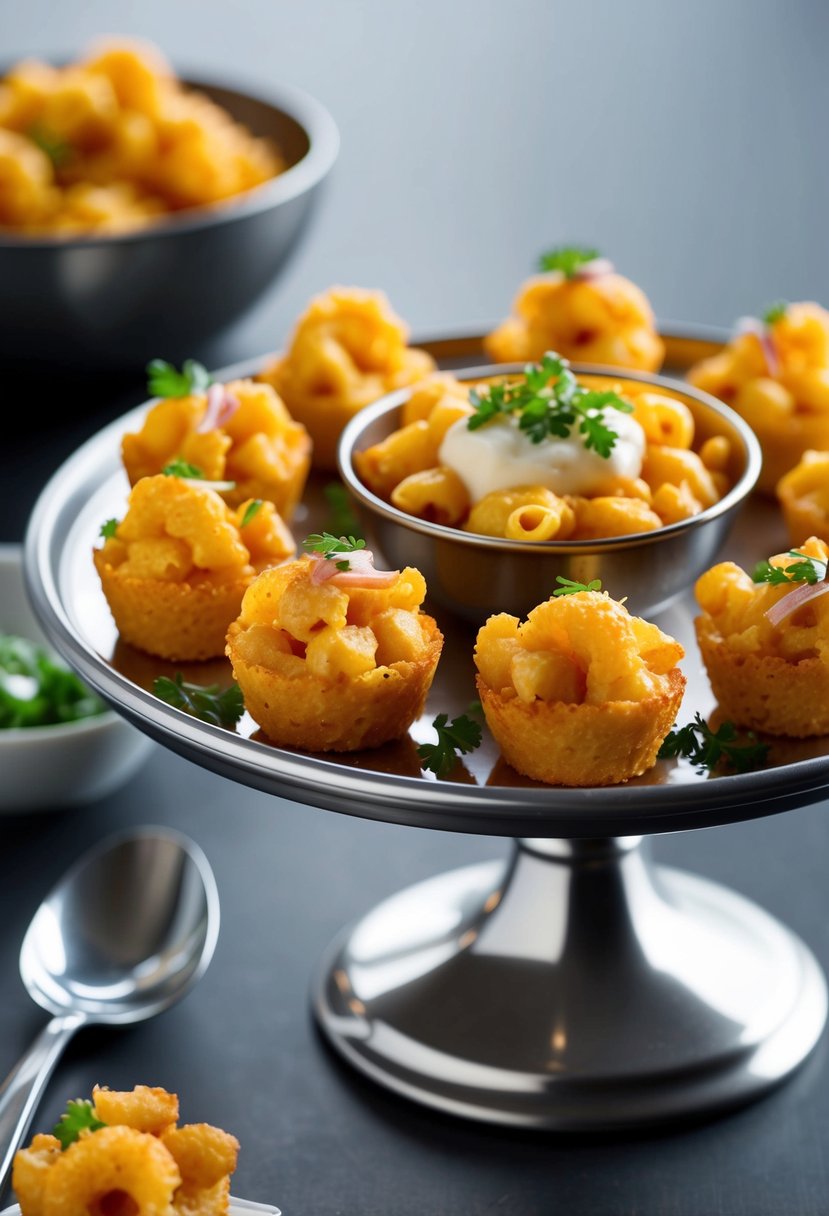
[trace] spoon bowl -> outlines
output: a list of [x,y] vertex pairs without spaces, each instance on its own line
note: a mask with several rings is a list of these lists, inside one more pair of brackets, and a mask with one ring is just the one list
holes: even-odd
[[21,947],[20,970],[24,986],[36,1002],[54,1015],[0,1089],[0,1195],[43,1089],[69,1039],[81,1027],[92,1024],[126,1025],[150,1018],[179,1000],[205,971],[212,957],[219,929],[219,903],[215,880],[205,855],[190,839],[165,829],[142,827],[104,840],[82,857],[47,895],[30,924]]
[[144,829],[104,841],[73,866],[41,904],[23,940],[20,957],[20,974],[32,999],[54,1014],[79,1013],[97,1023],[123,1025],[151,1017],[179,999],[206,969],[217,941],[219,914],[215,880],[202,851],[183,837],[156,829]]

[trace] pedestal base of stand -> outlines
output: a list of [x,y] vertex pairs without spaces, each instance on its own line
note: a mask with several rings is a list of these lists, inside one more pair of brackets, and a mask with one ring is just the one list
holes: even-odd
[[813,1049],[827,1018],[826,984],[813,955],[797,937],[755,905],[730,890],[681,871],[652,866],[637,839],[594,841],[521,841],[511,862],[472,865],[415,885],[382,903],[332,945],[315,982],[314,1007],[322,1029],[337,1050],[362,1072],[398,1093],[443,1111],[494,1123],[571,1130],[620,1128],[720,1110],[755,1098],[788,1076]]

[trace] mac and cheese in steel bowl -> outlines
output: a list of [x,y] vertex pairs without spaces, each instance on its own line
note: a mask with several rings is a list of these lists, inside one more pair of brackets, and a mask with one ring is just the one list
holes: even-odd
[[386,397],[356,415],[343,434],[339,450],[339,470],[386,560],[394,566],[413,564],[423,571],[435,601],[476,624],[496,610],[521,615],[553,593],[558,576],[586,585],[599,578],[611,595],[625,597],[636,614],[657,612],[685,590],[716,557],[735,516],[757,482],[761,459],[758,443],[748,426],[730,409],[698,390],[652,374],[573,366],[550,351],[538,364],[485,366],[435,376]]

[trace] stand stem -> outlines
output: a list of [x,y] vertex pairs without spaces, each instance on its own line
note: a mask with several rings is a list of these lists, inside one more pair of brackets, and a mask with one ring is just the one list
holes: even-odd
[[634,838],[518,841],[510,862],[471,866],[418,884],[382,903],[333,946],[316,985],[315,1006],[322,1028],[347,1059],[385,1085],[438,1108],[485,1120],[562,1129],[611,1128],[722,1108],[755,1097],[788,1075],[813,1048],[826,1019],[826,989],[822,974],[808,949],[778,922],[737,894],[697,877],[651,864],[649,845]]

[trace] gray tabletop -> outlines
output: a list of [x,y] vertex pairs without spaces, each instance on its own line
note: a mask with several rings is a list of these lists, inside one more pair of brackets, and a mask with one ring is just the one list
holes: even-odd
[[[446,0],[277,3],[261,0],[64,4],[0,1],[3,55],[72,53],[100,31],[138,33],[161,43],[181,69],[256,86],[280,79],[305,88],[329,105],[342,131],[343,151],[311,234],[272,295],[214,348],[193,352],[215,365],[276,347],[310,294],[334,282],[383,287],[416,333],[482,324],[505,313],[517,285],[544,246],[574,240],[597,244],[646,289],[660,317],[724,324],[777,298],[829,300],[829,247],[824,238],[829,169],[823,150],[829,86],[825,71],[829,10],[821,1],[730,0],[668,6],[652,0],[553,3],[546,0]],[[134,822],[166,822],[199,840],[216,870],[223,907],[222,935],[212,967],[194,995],[155,1021],[127,1032],[82,1035],[58,1069],[36,1125],[50,1127],[67,1095],[87,1094],[93,1084],[161,1083],[182,1093],[184,1118],[219,1122],[243,1143],[235,1193],[315,1216],[572,1212],[578,1216],[817,1216],[829,1210],[829,1099],[823,1046],[784,1089],[735,1116],[654,1136],[562,1138],[489,1130],[419,1110],[353,1075],[322,1046],[308,1014],[307,987],[313,963],[338,928],[402,885],[460,863],[504,854],[505,842],[369,823],[283,802],[222,780],[157,747],[137,779],[117,797],[67,814],[0,821],[0,889],[4,894],[0,952],[0,1074],[44,1021],[15,979],[18,943],[39,897],[69,861],[97,836]],[[658,840],[657,856],[733,885],[792,926],[828,967],[825,805],[784,816]],[[65,415],[48,434],[30,425],[28,410],[6,410],[0,539],[19,539],[40,484],[77,442],[139,398],[140,368],[125,368],[123,376],[59,386],[40,377],[7,387],[7,400],[47,401],[60,390]]]

